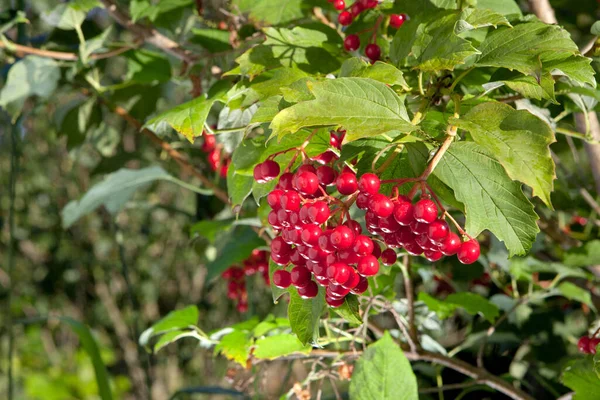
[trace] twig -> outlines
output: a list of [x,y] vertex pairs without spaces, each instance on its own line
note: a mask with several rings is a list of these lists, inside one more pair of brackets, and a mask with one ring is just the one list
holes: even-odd
[[405,291],[407,301],[408,313],[408,322],[409,336],[413,342],[415,347],[418,347],[418,336],[415,323],[414,298],[414,291],[410,274],[411,272],[410,261],[410,257],[407,255],[404,256],[404,261],[401,265],[402,272],[403,272]]
[[119,9],[113,0],[101,0],[112,18],[126,29],[139,36],[147,43],[152,45],[172,55],[187,64],[194,64],[198,57],[194,55],[189,51],[183,48],[176,42],[165,36],[152,27],[147,27],[133,22],[127,14]]
[[[42,57],[65,61],[77,61],[80,56],[76,53],[56,51],[40,49],[8,42],[0,41],[0,48],[8,50],[20,55],[24,54],[27,55],[34,55]],[[138,46],[124,46],[107,52],[94,54],[90,55],[89,59],[98,60],[109,58],[119,55],[137,47]]]
[[424,394],[431,393],[437,393],[441,391],[445,391],[461,389],[470,388],[481,383],[477,381],[471,381],[469,382],[461,383],[444,385],[439,387],[423,388],[418,390],[419,392]]

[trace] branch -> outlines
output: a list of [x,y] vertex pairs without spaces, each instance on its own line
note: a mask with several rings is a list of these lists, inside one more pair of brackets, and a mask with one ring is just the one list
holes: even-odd
[[111,17],[122,26],[136,35],[141,37],[145,42],[154,46],[172,55],[187,64],[192,64],[196,61],[197,57],[188,50],[184,49],[177,43],[159,32],[154,28],[141,25],[133,22],[127,14],[119,9],[113,0],[101,0]]
[[410,257],[406,255],[402,266],[402,270],[404,278],[405,294],[406,294],[408,313],[408,326],[410,338],[412,343],[417,347],[419,346],[419,342],[415,322],[414,299],[414,291],[412,281],[410,274],[411,273],[410,262]]
[[[80,56],[76,53],[39,49],[10,42],[7,40],[5,41],[0,41],[0,48],[13,52],[20,56],[25,55],[34,55],[47,58],[51,58],[56,60],[71,61],[77,61]],[[93,60],[99,60],[113,57],[119,55],[137,47],[138,46],[125,46],[114,50],[103,53],[92,54],[89,58]]]
[[538,17],[542,21],[548,24],[557,24],[557,21],[554,10],[550,4],[548,0],[529,0],[529,5],[530,11]]

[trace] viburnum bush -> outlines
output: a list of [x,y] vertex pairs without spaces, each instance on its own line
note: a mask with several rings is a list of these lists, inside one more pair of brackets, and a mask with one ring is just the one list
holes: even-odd
[[[16,58],[0,96],[0,104],[16,122],[34,110],[27,99],[54,101],[53,90],[66,79],[63,90],[79,103],[61,102],[55,119],[76,162],[105,176],[62,209],[62,226],[68,229],[101,205],[115,222],[137,209],[133,194],[158,180],[173,183],[194,193],[195,214],[164,208],[189,216],[190,246],[202,262],[190,273],[175,276],[194,304],[171,311],[139,336],[140,347],[155,352],[176,341],[190,373],[211,390],[190,379],[182,393],[218,393],[262,398],[441,399],[600,399],[600,318],[600,221],[600,125],[596,71],[600,54],[600,5],[590,0],[560,6],[555,14],[546,0],[279,0],[86,2],[66,2],[45,17],[45,23],[72,34],[76,42],[46,50],[3,36],[2,47]],[[201,374],[190,355],[197,344],[232,362],[222,382]],[[119,133],[127,123],[133,136],[109,152],[100,147],[102,132]],[[116,25],[93,39],[87,23],[96,18],[99,26]],[[151,153],[140,141],[156,146],[162,167],[150,165]],[[147,246],[153,262],[162,257],[162,246]],[[24,95],[20,82],[28,76],[36,79]],[[164,304],[170,309],[187,301],[169,298]],[[143,285],[146,297],[149,287],[162,287],[162,281]],[[165,202],[165,196],[148,196],[148,202]],[[127,64],[127,72],[120,75],[112,68]],[[227,317],[210,314],[221,305]],[[85,146],[94,146],[94,157],[85,155]]]

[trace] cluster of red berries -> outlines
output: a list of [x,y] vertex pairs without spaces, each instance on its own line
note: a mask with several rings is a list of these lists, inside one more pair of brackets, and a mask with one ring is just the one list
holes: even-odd
[[578,341],[578,348],[581,353],[586,354],[596,354],[596,349],[597,347],[600,343],[600,338],[594,337],[582,336]]
[[[347,7],[345,0],[328,0],[337,10],[341,11],[338,17],[338,22],[343,26],[348,26],[363,12],[377,7],[379,3],[377,0],[356,0],[351,6]],[[348,34],[344,40],[344,48],[348,51],[355,51],[359,49],[361,45],[360,37],[356,34]],[[375,43],[370,43],[365,46],[365,54],[373,63],[381,58],[381,47]],[[391,14],[389,22],[390,26],[396,29],[400,28],[408,18],[405,14]],[[379,21],[372,29],[377,30],[379,26]],[[376,35],[371,35],[372,41],[375,41]]]
[[213,171],[218,171],[221,177],[227,177],[228,169],[231,162],[231,158],[227,155],[222,155],[221,150],[217,145],[216,138],[213,134],[203,131],[202,135],[204,140],[201,148],[207,155],[207,160],[210,166]]
[[[478,260],[480,252],[478,241],[472,239],[462,242],[460,237],[451,231],[445,220],[439,217],[439,211],[435,202],[425,193],[414,205],[408,197],[396,195],[391,198],[380,192],[381,182],[378,176],[372,173],[363,174],[359,179],[349,167],[343,167],[339,172],[321,158],[325,153],[317,157],[317,163],[305,162],[293,173],[287,171],[280,175],[279,163],[269,159],[255,167],[254,176],[258,182],[267,182],[279,177],[277,187],[267,195],[267,201],[272,210],[268,216],[268,222],[278,234],[271,244],[271,260],[283,267],[273,274],[273,283],[280,288],[296,287],[301,297],[310,298],[318,294],[318,285],[326,287],[326,302],[333,307],[341,306],[347,294],[362,294],[368,287],[367,277],[378,274],[380,260],[385,265],[393,265],[398,257],[394,248],[403,248],[411,255],[424,255],[429,261],[437,261],[444,255],[457,255],[459,260],[466,265]],[[365,221],[368,233],[376,237],[364,235],[362,225],[349,217],[348,209],[355,202],[358,208],[366,210]],[[331,134],[332,145],[342,145],[340,140],[339,131]],[[388,247],[382,251],[377,242],[384,242]],[[343,195],[348,197],[342,202]]]
[[228,298],[237,302],[236,308],[240,312],[247,312],[248,308],[246,285],[245,280],[246,276],[251,276],[257,273],[261,273],[266,284],[269,285],[269,277],[268,256],[266,251],[258,250],[254,250],[250,256],[244,261],[242,266],[231,266],[222,273],[222,277],[228,281],[227,294]]

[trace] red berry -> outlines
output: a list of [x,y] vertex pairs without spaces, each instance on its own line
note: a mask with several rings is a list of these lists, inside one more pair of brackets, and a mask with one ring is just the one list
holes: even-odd
[[350,290],[354,288],[355,286],[359,284],[361,276],[352,268],[350,268],[350,273],[349,277],[346,282],[342,285],[344,289]]
[[272,191],[267,195],[267,202],[269,205],[273,210],[277,210],[281,208],[280,198],[283,193],[284,195],[284,191],[279,189],[276,189]]
[[587,336],[582,336],[578,341],[577,345],[580,352],[586,354],[590,353],[589,352],[589,347],[591,339]]
[[406,20],[406,15],[404,14],[392,14],[390,17],[390,24],[393,28],[397,29],[401,27],[404,23]]
[[207,153],[215,149],[216,145],[216,139],[215,135],[207,133],[205,130],[203,133],[204,142],[202,145],[202,150]]
[[588,352],[591,354],[596,354],[596,351],[597,347],[600,343],[600,338],[591,338],[589,342],[588,348]]
[[358,256],[364,256],[372,254],[374,247],[373,241],[369,237],[362,235],[356,237],[354,245],[353,250]]
[[438,214],[438,210],[436,204],[430,199],[425,198],[418,201],[414,206],[414,216],[417,221],[428,224],[432,222],[437,218]]
[[368,207],[370,200],[370,196],[364,193],[359,193],[356,200],[356,204],[358,208],[364,210],[368,209]]
[[329,230],[324,232],[322,236],[320,237],[318,242],[319,244],[319,248],[324,251],[330,253],[334,252],[336,248],[333,245],[331,241],[331,236],[332,232],[333,231]]
[[276,270],[273,275],[273,283],[276,287],[284,289],[289,287],[291,284],[291,277],[289,272],[285,270]]
[[316,282],[312,281],[309,281],[305,287],[298,288],[298,293],[300,297],[304,299],[313,298],[317,296],[319,290]]
[[398,223],[404,226],[408,226],[414,219],[414,207],[408,199],[402,198],[397,202],[395,203],[395,207],[393,213],[394,217]]
[[326,222],[330,216],[330,212],[329,207],[327,203],[323,201],[317,201],[308,207],[308,214],[309,220],[317,224],[322,224]]
[[368,279],[362,276],[359,276],[359,282],[350,292],[356,295],[359,295],[365,292],[368,288]]
[[268,181],[275,179],[279,174],[280,172],[280,167],[278,163],[272,160],[266,160],[266,161],[260,164],[259,164],[261,171],[262,178]]
[[386,196],[382,194],[376,194],[371,197],[369,204],[369,209],[376,215],[381,218],[386,218],[390,216],[394,211],[394,205],[390,199]]
[[349,220],[345,222],[344,225],[351,229],[352,229],[355,234],[356,235],[360,235],[362,232],[362,228],[359,222],[355,220]]
[[300,206],[301,200],[299,194],[295,191],[289,190],[281,195],[280,199],[280,203],[283,209],[287,211],[300,211]]
[[365,50],[365,54],[371,61],[375,61],[379,60],[381,55],[381,51],[380,47],[376,44],[370,44],[366,46]]
[[344,40],[344,48],[348,51],[354,51],[360,48],[360,39],[358,35],[352,34],[349,35],[348,34]]
[[352,194],[356,192],[358,188],[358,184],[357,179],[355,174],[350,172],[344,172],[339,175],[336,181],[336,185],[338,190],[340,194],[344,195],[348,195]]
[[319,180],[316,174],[308,171],[300,171],[294,175],[294,185],[302,194],[309,195],[316,193],[319,187]]
[[480,252],[480,248],[479,243],[474,239],[470,240],[462,243],[457,255],[460,262],[464,264],[471,264],[475,262],[479,258]]
[[310,247],[317,246],[319,238],[323,233],[321,229],[318,225],[310,224],[306,224],[301,232],[301,239],[306,245]]
[[374,242],[374,246],[373,250],[372,255],[378,259],[381,256],[382,252],[382,251],[378,243],[376,242]]
[[319,180],[319,182],[323,185],[328,186],[333,184],[335,180],[337,175],[335,171],[329,166],[324,165],[318,168],[317,169],[316,174]]
[[357,269],[359,274],[363,276],[372,276],[376,275],[379,270],[379,263],[376,257],[372,255],[368,255],[361,258],[357,265]]
[[278,217],[276,211],[271,211],[268,216],[268,222],[273,228],[277,230],[282,228],[281,223],[280,225]]
[[266,183],[267,181],[263,175],[262,172],[262,166],[261,164],[257,164],[254,168],[253,173],[253,177],[256,182],[261,183]]
[[358,187],[361,192],[366,194],[373,195],[377,194],[380,188],[380,180],[378,176],[372,173],[367,173],[362,175],[358,182]]
[[307,261],[300,253],[297,248],[295,248],[290,255],[290,262],[293,264],[297,266],[301,266],[306,265],[306,261]]
[[350,275],[350,271],[351,267],[346,264],[342,263],[335,263],[327,267],[326,273],[328,278],[333,282],[340,285],[346,283]]
[[437,261],[442,258],[443,254],[440,251],[436,250],[431,250],[429,249],[424,251],[424,255],[427,260],[433,262]]
[[335,228],[332,232],[330,238],[331,244],[337,249],[341,250],[350,248],[353,244],[355,239],[355,235],[353,230],[347,227],[342,225]]
[[427,234],[430,240],[435,243],[439,243],[448,236],[449,232],[449,227],[446,221],[438,219],[439,220],[433,221],[430,225],[429,223]]
[[350,11],[353,17],[356,17],[364,10],[362,5],[361,3],[357,1],[351,6],[351,10]]
[[337,308],[344,304],[345,300],[344,298],[338,299],[327,297],[325,298],[327,304],[331,307],[333,308]]
[[316,156],[310,159],[324,165],[330,163],[332,160],[340,158],[333,152],[328,150],[329,151],[327,151]]
[[461,247],[461,241],[459,236],[453,232],[449,232],[449,233],[441,242],[440,246],[440,250],[444,255],[449,256],[453,255],[457,253]]
[[290,245],[284,241],[282,237],[277,237],[272,240],[272,241],[270,245],[271,250],[271,254],[282,255],[287,255],[291,254],[292,249]]
[[301,266],[297,266],[292,269],[290,274],[291,278],[291,282],[295,287],[300,288],[307,286],[311,280],[311,274],[309,270],[305,267]]
[[414,255],[419,255],[423,254],[424,250],[424,249],[417,244],[414,240],[404,244],[404,248],[409,254]]
[[236,307],[237,311],[241,313],[244,313],[248,311],[248,303],[246,302],[239,302]]
[[292,174],[288,172],[283,174],[282,174],[279,179],[279,183],[278,184],[280,189],[287,190],[293,190],[293,174]]
[[397,255],[395,251],[391,249],[385,249],[381,254],[381,259],[383,264],[387,266],[389,266],[395,264],[397,260]]
[[340,13],[338,17],[338,21],[341,25],[346,26],[351,24],[353,20],[353,17],[351,13],[347,11],[344,11]]
[[349,292],[350,294],[350,289],[344,287],[344,286],[334,283],[330,283],[326,291],[326,296],[334,298],[341,298],[343,299]]
[[379,223],[379,227],[383,233],[393,233],[399,230],[401,226],[395,219],[392,214],[386,218],[384,218],[380,219]]
[[334,4],[334,8],[338,10],[344,10],[346,7],[345,1],[343,0],[335,0],[333,4]]

